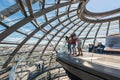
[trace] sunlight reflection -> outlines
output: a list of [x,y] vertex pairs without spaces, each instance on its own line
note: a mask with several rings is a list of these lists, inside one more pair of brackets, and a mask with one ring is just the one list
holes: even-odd
[[86,66],[93,68],[93,67],[90,63],[85,61],[84,63],[83,61],[83,65]]
[[83,57],[80,59],[89,60],[94,59],[95,60],[100,58],[102,57]]

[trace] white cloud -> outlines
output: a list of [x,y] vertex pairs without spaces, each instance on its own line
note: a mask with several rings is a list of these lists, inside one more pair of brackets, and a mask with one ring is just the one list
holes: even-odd
[[14,3],[16,1],[14,0],[8,0],[9,3]]

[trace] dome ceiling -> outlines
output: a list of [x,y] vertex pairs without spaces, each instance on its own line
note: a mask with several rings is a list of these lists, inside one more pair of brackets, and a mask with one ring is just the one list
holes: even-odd
[[89,43],[93,43],[102,42],[105,44],[105,38],[109,35],[115,34],[119,34],[120,32],[120,25],[119,20],[120,16],[118,15],[120,10],[118,9],[120,8],[110,11],[106,12],[96,13],[91,12],[86,9],[86,6],[89,1],[89,0],[37,0],[1,0],[0,6],[2,6],[0,10],[0,46],[1,68],[4,68],[14,61],[24,57],[28,59],[31,58],[38,60],[42,59],[47,60],[46,64],[53,65],[52,61],[56,64],[54,60],[55,60],[55,53],[54,48],[59,51],[60,46],[64,44],[65,42],[64,36],[69,36],[69,35],[74,32],[75,33],[82,39],[83,43],[83,49],[85,49]]

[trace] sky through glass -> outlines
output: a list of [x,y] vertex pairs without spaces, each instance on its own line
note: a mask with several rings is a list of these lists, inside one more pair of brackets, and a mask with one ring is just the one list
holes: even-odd
[[87,7],[88,10],[92,12],[103,12],[112,10],[116,9],[120,7],[120,0],[89,0],[89,1],[86,7]]

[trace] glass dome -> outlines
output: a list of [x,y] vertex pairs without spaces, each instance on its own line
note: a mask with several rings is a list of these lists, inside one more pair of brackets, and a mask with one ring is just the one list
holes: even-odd
[[[112,9],[107,9],[102,11],[94,11],[87,8],[96,8],[93,4],[98,4],[94,2],[100,2],[96,0],[43,0],[0,0],[0,52],[0,66],[1,70],[8,67],[8,66],[12,66],[18,61],[22,58],[31,63],[39,63],[44,62],[45,69],[50,69],[56,67],[58,67],[58,70],[56,70],[56,74],[64,72],[62,71],[64,70],[57,66],[61,66],[57,61],[56,63],[56,51],[59,51],[64,49],[60,47],[63,47],[65,43],[65,36],[68,36],[72,34],[72,33],[76,33],[82,40],[83,44],[82,45],[83,51],[87,51],[88,45],[89,43],[96,44],[101,41],[104,45],[105,43],[106,37],[110,35],[119,34],[120,32],[120,25],[119,6],[112,8],[110,6],[106,6],[104,5],[100,7],[101,9],[105,7],[107,7]],[[107,1],[108,3],[113,1]],[[51,71],[52,74],[55,71]],[[24,64],[27,65],[27,63]],[[98,13],[93,13],[96,12]]]

